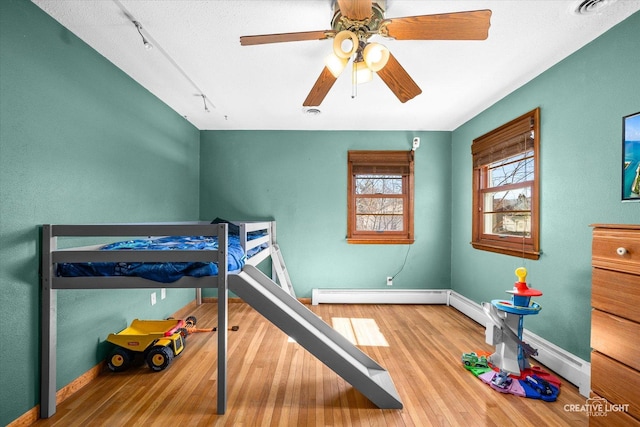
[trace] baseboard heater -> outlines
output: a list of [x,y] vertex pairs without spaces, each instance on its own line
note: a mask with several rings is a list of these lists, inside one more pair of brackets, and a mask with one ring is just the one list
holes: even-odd
[[312,305],[317,305],[321,303],[348,304],[447,304],[448,300],[449,290],[411,289],[312,289]]

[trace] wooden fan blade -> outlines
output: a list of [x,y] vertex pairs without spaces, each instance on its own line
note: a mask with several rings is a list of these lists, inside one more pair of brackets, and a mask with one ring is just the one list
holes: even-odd
[[334,35],[335,31],[309,31],[307,32],[299,32],[263,35],[241,36],[240,39],[241,46],[264,44],[285,42],[315,40],[322,40]]
[[383,24],[381,32],[386,31],[387,35],[398,40],[483,40],[487,38],[490,25],[491,10],[479,10],[474,11],[396,18],[390,19]]
[[331,88],[337,79],[330,71],[326,66],[325,66],[313,87],[304,102],[302,106],[319,106],[324,99]]
[[402,103],[404,103],[409,100],[422,93],[422,91],[402,66],[392,54],[390,54],[387,64],[379,71],[377,73],[385,83]]
[[353,20],[363,20],[370,17],[372,14],[372,0],[337,0],[341,14],[343,16]]

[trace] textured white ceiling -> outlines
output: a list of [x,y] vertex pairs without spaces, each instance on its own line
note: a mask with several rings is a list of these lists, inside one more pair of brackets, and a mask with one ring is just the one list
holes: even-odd
[[[245,0],[31,0],[47,13],[201,130],[219,129],[398,130],[453,130],[515,89],[521,86],[640,9],[640,0],[608,0],[609,4],[594,14],[578,15],[572,12],[579,2],[574,0],[499,0],[477,1],[453,0],[388,0],[385,16],[389,18],[483,9],[493,10],[488,40],[482,41],[399,41],[374,37],[385,44],[424,92],[403,105],[379,78],[357,87],[357,96],[353,99],[349,72],[341,75],[321,105],[319,115],[306,114],[302,104],[323,68],[324,57],[331,51],[332,40],[293,42],[242,47],[239,42],[239,36],[329,29],[334,7],[331,0]],[[155,47],[146,51],[131,19],[140,21],[145,35]],[[207,95],[209,112],[205,111],[201,94]]]

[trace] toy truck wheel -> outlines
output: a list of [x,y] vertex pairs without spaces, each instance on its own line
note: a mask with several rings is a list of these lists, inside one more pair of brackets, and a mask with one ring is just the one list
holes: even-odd
[[189,326],[195,327],[197,323],[197,318],[194,316],[189,316],[185,319],[185,323]]
[[154,371],[160,371],[166,369],[170,364],[173,358],[173,354],[170,348],[163,346],[153,346],[149,351],[146,358],[147,363],[150,368]]
[[120,372],[125,370],[129,368],[135,356],[129,351],[120,347],[116,347],[110,354],[107,359],[107,364],[109,369],[113,372]]
[[187,329],[185,328],[180,328],[178,331],[181,335],[183,339],[183,345],[186,345],[186,341],[188,334],[189,334]]

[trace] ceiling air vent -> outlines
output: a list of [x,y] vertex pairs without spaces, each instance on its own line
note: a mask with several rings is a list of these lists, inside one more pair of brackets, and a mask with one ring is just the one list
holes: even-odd
[[602,9],[611,4],[617,0],[578,0],[572,8],[573,13],[580,15],[590,15],[599,13]]
[[317,108],[310,108],[303,110],[306,115],[312,116],[316,116],[321,114],[321,110]]

